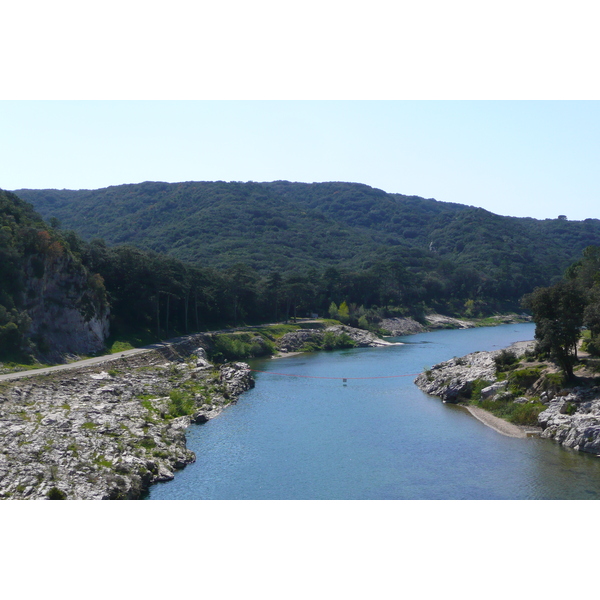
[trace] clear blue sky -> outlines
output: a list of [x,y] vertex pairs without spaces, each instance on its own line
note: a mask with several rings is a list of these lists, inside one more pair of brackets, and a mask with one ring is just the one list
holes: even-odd
[[34,188],[90,189],[151,180],[172,182],[196,180],[253,181],[287,180],[308,182],[331,181],[359,182],[394,192],[483,207],[498,214],[552,219],[563,213],[570,219],[600,218],[600,101],[4,101],[0,103],[0,186],[5,189]]
[[473,0],[372,1],[308,0],[300,4],[272,0],[172,1],[168,4],[138,0],[106,0],[102,4],[60,0],[24,0],[6,4],[0,11],[3,24],[0,87],[0,187],[11,190],[22,188],[94,188],[149,180],[175,182],[187,180],[266,181],[281,179],[306,182],[340,180],[364,183],[384,190],[483,207],[497,214],[554,218],[563,213],[570,219],[600,218],[599,183],[600,97],[596,61],[600,52],[595,3],[585,0],[551,4],[532,0],[507,0],[500,5]]

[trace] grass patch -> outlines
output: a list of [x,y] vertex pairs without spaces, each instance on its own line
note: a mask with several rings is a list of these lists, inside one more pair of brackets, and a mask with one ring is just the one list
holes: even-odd
[[491,385],[493,383],[489,381],[481,379],[477,379],[472,383],[471,394],[471,400],[475,401],[479,401],[481,397],[481,393],[483,389]]
[[544,375],[541,388],[544,391],[552,391],[557,392],[563,388],[566,382],[565,379],[564,374],[560,372],[555,373],[548,373]]
[[248,358],[270,356],[275,353],[275,344],[270,340],[256,333],[241,333],[237,334],[220,334],[215,336],[211,349],[208,352],[209,359],[214,362],[222,362],[226,361],[243,360]]
[[141,347],[152,344],[158,341],[156,333],[149,330],[140,330],[130,331],[122,330],[108,337],[105,344],[106,349],[101,351],[96,355],[102,355],[107,353],[114,354],[128,350]]
[[542,371],[542,367],[526,367],[528,368],[513,371],[508,374],[508,390],[515,394],[522,394],[540,378]]
[[515,403],[510,399],[500,399],[498,400],[485,400],[475,403],[477,405],[498,417],[506,420],[511,423],[518,425],[534,426],[538,426],[538,415],[547,408],[539,402]]
[[150,450],[156,447],[156,443],[152,438],[148,437],[143,437],[140,441],[138,445],[147,449]]
[[193,413],[196,407],[196,404],[193,395],[189,392],[185,392],[181,390],[172,390],[169,394],[170,402],[168,406],[168,417],[175,418],[182,416],[189,415]]
[[104,455],[98,455],[94,460],[95,464],[108,468],[112,468],[113,466],[113,462],[105,458]]
[[278,324],[276,325],[272,325],[261,327],[256,328],[252,328],[252,330],[261,335],[272,341],[279,339],[286,334],[291,332],[296,331],[302,327],[297,324]]

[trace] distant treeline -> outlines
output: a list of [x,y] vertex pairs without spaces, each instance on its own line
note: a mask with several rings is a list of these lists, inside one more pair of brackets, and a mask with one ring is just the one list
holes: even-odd
[[217,269],[186,263],[173,257],[125,245],[107,246],[102,240],[84,241],[73,231],[61,233],[62,239],[90,271],[101,275],[108,294],[113,322],[113,331],[128,328],[147,328],[161,337],[219,326],[285,320],[317,314],[337,318],[351,325],[375,327],[382,317],[403,315],[421,318],[426,312],[435,310],[447,313],[471,316],[486,315],[496,311],[518,308],[521,291],[512,287],[510,280],[505,283],[505,294],[475,271],[446,262],[426,273],[416,273],[399,261],[382,261],[363,271],[342,270],[332,267],[295,272],[262,274],[247,265],[240,263],[227,268]]

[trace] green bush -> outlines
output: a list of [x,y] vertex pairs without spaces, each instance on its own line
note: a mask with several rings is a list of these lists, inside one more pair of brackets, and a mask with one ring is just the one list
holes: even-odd
[[517,364],[519,360],[514,352],[509,350],[503,349],[498,355],[493,358],[495,363],[497,371],[502,371],[509,370],[512,366]]
[[524,392],[540,378],[541,374],[541,368],[537,367],[526,367],[528,368],[512,371],[508,376],[508,383],[510,391],[517,394]]
[[195,409],[195,402],[193,396],[180,390],[172,390],[169,394],[170,402],[168,408],[168,415],[173,418],[188,415],[193,413]]
[[213,345],[209,352],[210,359],[217,362],[222,362],[226,360],[242,360],[253,357],[271,356],[275,351],[275,345],[272,341],[256,334],[222,334],[215,337]]
[[481,391],[485,388],[492,384],[492,382],[485,380],[481,379],[477,379],[472,383],[471,392],[471,400],[475,401],[479,401],[481,397]]
[[577,410],[577,405],[571,402],[568,402],[565,409],[565,414],[566,414],[570,416],[574,414]]
[[67,497],[66,493],[56,487],[52,487],[48,492],[47,495],[48,499],[53,500],[65,500]]

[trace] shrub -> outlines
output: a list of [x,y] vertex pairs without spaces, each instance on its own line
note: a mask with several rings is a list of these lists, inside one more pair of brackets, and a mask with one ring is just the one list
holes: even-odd
[[538,415],[546,408],[540,403],[527,403],[523,404],[513,404],[513,410],[510,418],[508,419],[513,423],[518,425],[537,426],[538,424]]
[[172,390],[169,394],[170,402],[168,408],[168,415],[173,418],[174,418],[191,414],[195,408],[195,402],[193,397],[189,394],[187,394],[180,390]]
[[252,357],[269,356],[275,352],[275,345],[272,341],[253,334],[237,334],[231,335],[223,334],[215,337],[214,343],[209,353],[211,360],[219,362],[226,360],[241,360]]
[[152,449],[156,447],[156,442],[150,437],[144,437],[139,443],[139,445],[147,449]]
[[527,367],[527,368],[511,372],[508,376],[508,382],[510,391],[518,394],[524,392],[538,380],[541,374],[541,368],[537,367]]
[[577,410],[577,405],[571,402],[568,402],[565,408],[565,414],[566,414],[570,416],[574,414]]
[[556,392],[560,390],[565,383],[565,379],[563,373],[548,373],[544,375],[541,384],[541,389],[544,391],[552,391]]
[[514,352],[509,350],[503,349],[498,355],[494,357],[494,361],[497,369],[499,371],[509,370],[511,366],[519,362],[519,360]]
[[600,357],[600,338],[595,338],[587,340],[582,347],[583,350],[588,352],[592,356]]
[[485,388],[492,384],[491,382],[481,379],[477,379],[472,383],[471,392],[471,399],[474,401],[479,401],[481,398],[481,391]]
[[56,487],[52,487],[48,492],[47,495],[48,499],[53,500],[65,500],[67,497],[66,493]]
[[358,320],[358,327],[362,329],[369,330],[369,323],[367,319],[363,314]]

